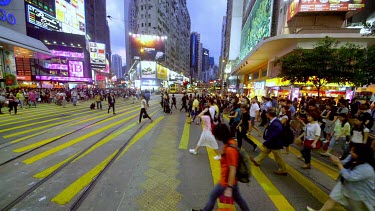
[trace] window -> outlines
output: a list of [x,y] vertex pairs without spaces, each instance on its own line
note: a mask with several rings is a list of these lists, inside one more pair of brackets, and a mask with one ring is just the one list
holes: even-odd
[[144,15],[142,13],[141,18],[144,18]]
[[143,28],[144,24],[144,23],[142,23],[141,25]]
[[254,74],[253,72],[253,78],[254,80],[259,78],[259,72],[255,72]]
[[150,26],[148,27],[151,27],[151,23],[147,24]]
[[267,75],[267,70],[268,69],[262,71],[262,77],[266,77]]

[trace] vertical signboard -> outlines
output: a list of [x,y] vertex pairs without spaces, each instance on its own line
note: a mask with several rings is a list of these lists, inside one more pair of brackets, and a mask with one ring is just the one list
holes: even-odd
[[141,75],[142,79],[155,79],[156,77],[156,62],[150,61],[141,61],[140,66],[141,64]]
[[92,69],[97,71],[104,72],[106,71],[106,45],[102,43],[90,42],[89,43],[90,61],[91,67]]
[[16,68],[14,52],[13,51],[5,50],[3,51],[4,63],[4,74],[5,84],[9,86],[11,85],[15,85],[17,83],[16,76]]

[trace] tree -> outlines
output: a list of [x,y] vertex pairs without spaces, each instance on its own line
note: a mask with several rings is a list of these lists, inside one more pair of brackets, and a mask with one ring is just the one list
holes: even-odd
[[366,49],[364,51],[363,57],[359,60],[358,61],[358,67],[357,71],[354,71],[353,78],[352,76],[351,82],[355,84],[357,86],[362,86],[371,84],[375,84],[375,46],[373,46]]
[[328,83],[336,83],[342,81],[342,72],[337,68],[339,64],[337,61],[338,55],[337,48],[339,42],[331,38],[327,37],[320,41],[315,45],[313,49],[306,49],[298,48],[293,52],[288,55],[281,58],[277,60],[276,64],[281,64],[281,71],[279,75],[284,80],[288,80],[292,83],[299,82],[306,83],[311,81],[316,88],[318,92],[318,96],[320,96],[320,90]]

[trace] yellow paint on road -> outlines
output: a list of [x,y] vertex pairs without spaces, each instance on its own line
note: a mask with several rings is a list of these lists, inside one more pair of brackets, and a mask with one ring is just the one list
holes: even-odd
[[71,201],[72,198],[74,197],[86,186],[100,173],[116,154],[120,150],[116,150],[115,152],[108,157],[98,165],[93,168],[70,185],[52,199],[51,201],[56,203],[60,205],[64,205]]
[[162,116],[157,119],[152,122],[154,123],[151,123],[141,131],[134,136],[134,137],[129,143],[117,159],[117,160],[121,158],[132,146],[136,143],[145,135],[149,132],[150,132],[152,128],[156,126],[160,121],[164,119],[164,116]]
[[118,125],[131,119],[137,116],[138,115],[134,115],[119,121],[105,126],[101,128],[96,130],[77,138],[72,140],[53,148],[34,156],[23,161],[26,164],[31,164],[48,156],[66,148],[76,144],[86,139],[102,132],[113,127]]
[[184,127],[183,133],[180,141],[179,148],[180,149],[187,149],[188,147],[190,136],[190,125],[192,125],[187,122],[185,122]]
[[70,133],[66,133],[55,137],[44,140],[30,145],[13,150],[13,152],[15,152],[19,153],[27,151],[38,147],[51,142],[64,136],[68,135]]
[[50,167],[43,171],[34,175],[33,177],[35,178],[39,178],[42,179],[48,176],[63,165],[68,162],[76,156],[79,152],[62,161],[55,165]]

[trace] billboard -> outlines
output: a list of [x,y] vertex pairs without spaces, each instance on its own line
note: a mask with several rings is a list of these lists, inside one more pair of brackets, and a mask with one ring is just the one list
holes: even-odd
[[163,66],[158,64],[157,67],[157,78],[163,80],[167,81],[168,80],[169,70],[168,68],[164,67]]
[[166,38],[162,36],[146,35],[133,34],[130,36],[131,54],[133,58],[135,57],[140,59],[141,60],[156,61],[160,61],[165,60],[165,42]]
[[245,58],[253,49],[256,45],[266,37],[269,37],[271,32],[272,10],[273,0],[257,0],[254,5],[248,18],[243,28],[241,35],[241,41],[240,54],[239,59],[241,60]]
[[155,79],[156,77],[156,62],[150,61],[141,61],[140,63],[141,71],[141,75],[142,79]]
[[102,43],[90,42],[89,43],[90,61],[91,67],[92,69],[97,70],[101,72],[105,72],[106,66],[106,45]]
[[318,0],[314,1],[308,0],[294,0],[290,5],[288,9],[288,21],[292,19],[297,13],[314,12],[335,12],[339,11],[343,12],[360,10],[364,8],[366,0]]
[[85,5],[84,0],[71,0],[67,1],[65,0],[25,0],[26,4],[26,12],[27,22],[31,24],[47,30],[68,33],[81,35],[85,35],[86,31],[85,20]]

